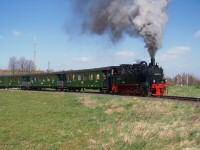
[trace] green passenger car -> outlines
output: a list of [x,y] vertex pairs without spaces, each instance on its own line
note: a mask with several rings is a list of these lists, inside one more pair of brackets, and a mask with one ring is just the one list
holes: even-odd
[[30,89],[34,89],[51,88],[55,89],[59,88],[63,88],[62,84],[60,84],[60,80],[61,74],[59,73],[45,73],[41,74],[36,74],[24,75],[22,78],[22,87],[28,89],[26,88]]
[[7,88],[9,84],[8,79],[9,78],[5,76],[1,76],[0,79],[0,88]]
[[70,71],[66,72],[65,77],[66,75],[65,88],[66,88],[70,90],[74,90],[89,89],[102,89],[104,84],[104,73],[100,70],[85,70],[87,71],[82,70],[80,71]]
[[58,80],[58,79],[57,75],[51,74],[39,74],[37,75],[33,75],[29,76],[30,78],[30,84],[32,88],[56,88]]
[[19,88],[21,85],[21,76],[16,76],[18,75],[12,76],[13,75],[9,75],[7,76],[1,76],[0,79],[0,88]]
[[112,67],[106,68],[88,69],[82,70],[59,72],[48,73],[34,74],[14,75],[6,76],[0,76],[0,88],[10,88],[33,89],[38,89],[36,90],[44,89],[46,88],[67,90],[78,91],[86,89],[94,89],[101,90],[108,89],[109,78],[108,74],[109,76],[111,68]]
[[60,78],[61,75],[58,73],[45,73],[41,74],[32,74],[20,75],[16,75],[0,76],[0,88],[15,88],[30,89],[34,89],[51,88],[64,88],[62,87],[64,86],[59,84],[61,79]]

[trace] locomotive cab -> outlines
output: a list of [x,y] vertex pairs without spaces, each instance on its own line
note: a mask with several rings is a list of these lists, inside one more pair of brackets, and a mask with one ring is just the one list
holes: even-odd
[[116,93],[115,94],[119,93],[124,94],[135,95],[146,96],[148,90],[146,84],[147,79],[146,76],[146,71],[148,66],[146,62],[144,61],[141,62],[137,64],[124,64],[115,69],[114,73],[112,76],[112,93]]

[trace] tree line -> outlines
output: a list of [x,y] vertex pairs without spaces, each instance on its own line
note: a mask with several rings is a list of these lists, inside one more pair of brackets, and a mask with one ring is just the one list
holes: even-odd
[[36,71],[36,66],[33,60],[25,59],[27,58],[23,57],[19,58],[19,59],[15,57],[11,57],[9,60],[8,69],[13,73],[11,74],[24,73],[30,73]]
[[184,74],[178,74],[173,78],[167,78],[168,82],[175,85],[186,86],[200,86],[200,79],[191,74],[187,73],[182,73]]

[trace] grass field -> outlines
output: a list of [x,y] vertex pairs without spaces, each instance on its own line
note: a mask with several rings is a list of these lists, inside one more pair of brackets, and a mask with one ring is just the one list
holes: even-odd
[[137,149],[151,150],[160,149],[170,150],[175,149],[200,149],[200,108],[191,104],[156,100],[152,101],[145,98],[124,97],[81,94],[66,93],[46,92],[0,91],[0,150],[8,149],[21,150],[25,149],[44,150],[51,150],[68,149],[72,150],[87,149]]
[[183,87],[179,86],[170,86],[168,89],[168,93],[169,95],[178,96],[194,97],[200,97],[200,87],[191,86],[187,87],[189,86],[181,86]]

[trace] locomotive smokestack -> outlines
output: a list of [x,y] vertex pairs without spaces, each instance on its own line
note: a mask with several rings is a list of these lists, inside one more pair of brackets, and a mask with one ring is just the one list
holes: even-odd
[[155,57],[152,57],[151,60],[151,65],[154,66],[155,64]]

